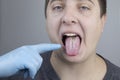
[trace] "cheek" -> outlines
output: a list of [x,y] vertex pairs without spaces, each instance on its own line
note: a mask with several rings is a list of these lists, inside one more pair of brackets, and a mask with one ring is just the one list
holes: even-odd
[[51,41],[51,42],[56,43],[58,42],[59,36],[58,37],[59,29],[59,21],[54,18],[52,18],[48,17],[47,20],[47,30],[49,37]]
[[102,31],[102,28],[100,20],[97,18],[91,18],[91,20],[86,21],[85,24],[85,34],[87,42],[86,40],[86,42],[93,44],[94,42],[96,44],[98,41]]
[[59,32],[60,24],[61,20],[61,16],[60,15],[58,16],[54,16],[53,13],[49,13],[49,15],[47,15],[47,26],[48,30],[50,33],[54,33],[55,34]]
[[56,31],[56,29],[55,25],[53,25],[52,21],[49,20],[47,23],[47,31],[50,38],[55,35]]
[[53,35],[58,32],[58,25],[56,21],[54,20],[48,19],[47,22],[47,30],[49,34],[53,33]]

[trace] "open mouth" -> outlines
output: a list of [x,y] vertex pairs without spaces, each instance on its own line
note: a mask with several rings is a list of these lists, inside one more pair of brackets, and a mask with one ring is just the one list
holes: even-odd
[[66,51],[67,55],[72,56],[76,56],[78,54],[80,47],[82,39],[81,36],[75,33],[66,33],[62,35],[62,41]]

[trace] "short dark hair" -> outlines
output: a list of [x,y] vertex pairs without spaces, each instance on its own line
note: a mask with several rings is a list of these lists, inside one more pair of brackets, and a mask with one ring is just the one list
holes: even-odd
[[100,13],[101,17],[106,14],[107,10],[107,0],[98,0],[100,7],[100,11],[101,15]]
[[[106,14],[107,6],[107,0],[98,0],[100,7],[100,9],[101,17]],[[49,1],[50,0],[45,0],[45,15],[46,17],[46,12]]]

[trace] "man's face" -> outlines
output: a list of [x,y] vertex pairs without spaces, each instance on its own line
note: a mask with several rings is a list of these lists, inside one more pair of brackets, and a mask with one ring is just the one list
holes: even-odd
[[101,17],[100,16],[100,7],[98,1],[99,0],[50,0],[48,4],[47,11],[47,28],[48,32],[51,42],[56,43],[63,45],[63,47],[60,51],[59,49],[57,56],[58,55],[69,61],[77,61],[86,59],[91,55],[95,53],[96,47],[97,44],[103,29],[104,24],[105,20],[105,15]]

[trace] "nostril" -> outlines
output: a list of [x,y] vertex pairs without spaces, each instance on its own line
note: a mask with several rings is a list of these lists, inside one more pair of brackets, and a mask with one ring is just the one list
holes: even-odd
[[69,17],[68,18],[64,18],[62,21],[63,24],[70,24],[68,25],[72,24],[76,24],[78,22],[77,19]]
[[64,20],[63,23],[66,23]]
[[62,21],[63,24],[76,24],[77,22],[73,20],[70,20],[66,21]]
[[74,21],[70,21],[75,24],[77,22]]

